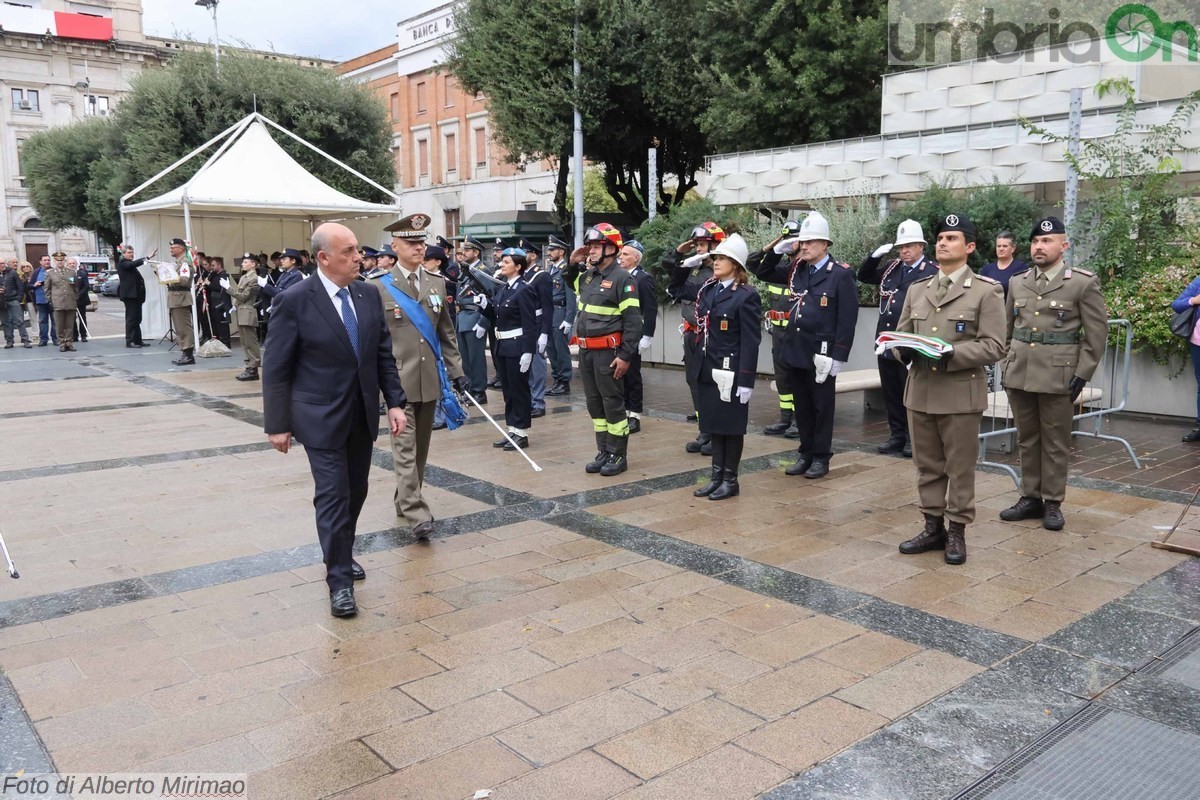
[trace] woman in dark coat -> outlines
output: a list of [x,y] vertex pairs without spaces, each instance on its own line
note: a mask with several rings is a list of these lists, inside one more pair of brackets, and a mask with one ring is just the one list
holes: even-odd
[[[506,283],[497,288],[484,312],[494,323],[496,335],[495,361],[505,403],[505,416],[511,438],[522,450],[528,446],[528,433],[532,418],[532,395],[528,375],[534,355],[538,326],[535,313],[534,291],[522,278],[527,263],[524,251],[518,248],[509,248],[503,251],[496,278]],[[499,439],[492,446],[511,451],[517,449],[506,439]]]
[[[697,325],[696,340],[703,357],[692,363],[697,374],[690,376],[698,385],[700,431],[713,437],[712,470],[710,483],[694,491],[694,496],[722,500],[739,494],[738,473],[748,421],[748,403],[754,386],[761,333],[761,302],[757,291],[750,285],[745,266],[748,254],[747,245],[739,234],[733,234],[713,250],[713,278],[699,290],[696,306]],[[721,399],[721,380],[728,382],[727,399]]]

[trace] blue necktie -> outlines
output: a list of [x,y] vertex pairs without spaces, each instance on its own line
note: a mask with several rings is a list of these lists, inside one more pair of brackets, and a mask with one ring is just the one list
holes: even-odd
[[347,332],[357,361],[359,357],[358,325],[354,313],[350,305],[350,296],[347,288],[342,287],[335,295],[341,300],[341,317]]

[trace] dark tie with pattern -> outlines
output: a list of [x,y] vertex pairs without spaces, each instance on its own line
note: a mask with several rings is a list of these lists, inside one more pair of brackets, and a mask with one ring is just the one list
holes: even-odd
[[348,289],[343,287],[335,295],[341,300],[341,316],[357,360],[359,357],[359,341],[357,320],[350,304],[350,297]]

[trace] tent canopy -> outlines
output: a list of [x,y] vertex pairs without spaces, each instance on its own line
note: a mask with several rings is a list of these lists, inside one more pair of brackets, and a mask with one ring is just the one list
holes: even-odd
[[353,198],[329,186],[309,172],[287,153],[271,136],[258,114],[255,119],[233,134],[237,139],[208,161],[194,176],[181,186],[157,197],[121,208],[124,213],[182,208],[185,203],[193,214],[212,212],[231,212],[235,214],[260,214],[276,217],[296,217],[313,220],[396,214],[398,206],[370,203]]

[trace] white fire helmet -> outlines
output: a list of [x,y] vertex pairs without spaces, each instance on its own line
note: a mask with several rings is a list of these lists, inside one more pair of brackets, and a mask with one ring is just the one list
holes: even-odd
[[724,255],[735,261],[744,268],[748,259],[748,247],[744,239],[739,234],[735,233],[730,235],[712,251],[712,255]]
[[914,243],[928,244],[924,238],[922,229],[919,223],[911,219],[906,219],[899,224],[896,235],[895,246]]
[[813,211],[808,214],[801,223],[798,240],[802,242],[814,240],[824,240],[832,243],[828,221],[820,212]]

